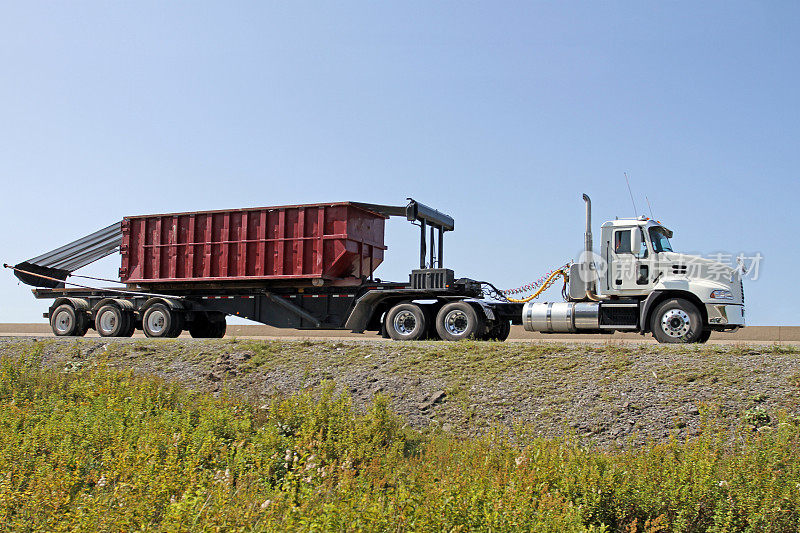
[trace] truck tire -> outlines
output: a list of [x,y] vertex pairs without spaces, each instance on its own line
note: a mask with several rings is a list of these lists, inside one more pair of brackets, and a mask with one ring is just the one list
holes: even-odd
[[170,338],[174,333],[177,315],[165,305],[161,303],[156,303],[147,308],[143,316],[142,323],[142,328],[146,336],[152,338]]
[[210,334],[209,338],[222,338],[225,336],[227,325],[224,317],[220,320],[211,322],[212,328],[211,326]]
[[390,309],[386,316],[385,323],[386,330],[389,336],[395,340],[419,340],[426,337],[429,321],[427,315],[420,306],[412,303],[404,303],[396,305]]
[[88,320],[83,312],[77,311],[71,304],[62,304],[55,309],[50,315],[50,322],[52,330],[56,336],[84,336],[88,330]]
[[130,320],[125,312],[116,305],[112,304],[105,304],[97,312],[95,316],[95,329],[101,337],[121,337],[126,336],[130,326]]
[[198,315],[189,325],[188,331],[193,338],[223,338],[226,330],[226,322],[224,316],[214,318],[203,315]]
[[700,343],[705,343],[709,340],[712,333],[712,329],[705,329],[701,335],[700,336],[697,342]]
[[652,314],[650,326],[654,337],[659,343],[694,343],[699,341],[705,329],[700,312],[694,304],[687,300],[679,298],[673,298],[664,301],[657,305]]
[[436,318],[436,329],[439,335],[442,340],[454,341],[472,338],[479,338],[484,328],[484,322],[482,317],[478,314],[473,306],[465,302],[454,302],[445,305],[439,311]]
[[212,325],[210,321],[204,316],[197,316],[188,326],[188,330],[192,338],[210,338]]
[[497,321],[486,334],[486,340],[493,341],[503,342],[507,339],[510,333],[511,327],[510,321],[501,319],[502,320]]
[[181,312],[176,310],[172,310],[173,319],[171,327],[167,337],[172,338],[176,338],[180,336],[184,329],[186,323],[185,319],[185,315]]

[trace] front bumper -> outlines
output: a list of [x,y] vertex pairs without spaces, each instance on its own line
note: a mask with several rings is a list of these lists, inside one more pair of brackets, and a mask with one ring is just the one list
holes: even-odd
[[714,326],[734,326],[741,327],[745,326],[744,306],[735,304],[706,304],[706,309],[709,325]]

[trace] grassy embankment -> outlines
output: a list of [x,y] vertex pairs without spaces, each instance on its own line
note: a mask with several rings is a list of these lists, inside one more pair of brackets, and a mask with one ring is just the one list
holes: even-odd
[[[261,405],[250,405],[231,398],[216,399],[153,379],[99,367],[67,373],[41,369],[37,347],[0,362],[0,525],[9,530],[238,530],[366,530],[461,531],[471,530],[598,531],[796,531],[800,525],[800,423],[786,416],[768,431],[746,432],[731,445],[728,433],[707,422],[701,436],[685,442],[671,441],[620,452],[583,447],[569,439],[520,439],[528,444],[514,444],[499,431],[466,441],[440,433],[422,434],[406,429],[388,409],[386,398],[378,396],[367,413],[356,413],[347,397],[334,394],[330,387]],[[529,429],[517,428],[515,443]]]

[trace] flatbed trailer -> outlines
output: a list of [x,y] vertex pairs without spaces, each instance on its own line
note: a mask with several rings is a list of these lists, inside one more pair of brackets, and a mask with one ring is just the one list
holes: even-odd
[[[194,337],[219,338],[225,334],[225,316],[235,316],[281,328],[371,331],[399,340],[437,339],[456,340],[466,338],[506,340],[512,324],[522,324],[522,304],[484,299],[484,283],[467,278],[456,279],[452,270],[443,268],[443,234],[454,229],[454,219],[412,199],[403,207],[356,203],[322,204],[230,211],[188,213],[125,218],[119,225],[123,288],[67,287],[66,279],[76,267],[74,259],[67,268],[59,268],[65,255],[92,258],[115,251],[112,227],[13,267],[18,277],[27,283],[42,285],[32,291],[36,298],[54,300],[46,314],[57,336],[81,336],[94,328],[103,337],[125,337],[140,329],[149,337],[174,337],[187,330]],[[373,277],[374,268],[383,260],[383,219],[399,215],[420,226],[420,268],[412,271],[407,282],[387,282]],[[334,270],[338,278],[326,275]]]

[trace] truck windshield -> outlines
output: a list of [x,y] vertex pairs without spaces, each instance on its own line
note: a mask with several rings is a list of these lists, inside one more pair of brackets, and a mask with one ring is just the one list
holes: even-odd
[[659,227],[650,227],[649,232],[654,250],[656,253],[661,252],[671,252],[673,251],[664,229]]

